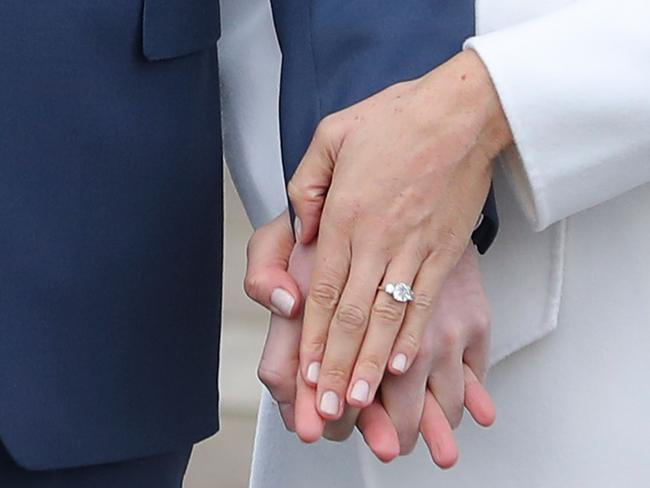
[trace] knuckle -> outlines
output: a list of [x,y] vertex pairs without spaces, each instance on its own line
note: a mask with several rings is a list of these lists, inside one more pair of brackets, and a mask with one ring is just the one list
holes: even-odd
[[289,381],[287,376],[274,369],[263,366],[259,366],[257,373],[259,379],[269,390],[274,398],[279,402],[278,396],[281,396],[281,392],[285,391],[289,386]]
[[332,114],[323,118],[316,128],[314,135],[314,139],[317,141],[326,141],[334,137],[338,129],[339,123],[336,115]]
[[317,305],[327,310],[333,310],[338,304],[341,293],[340,287],[332,281],[324,279],[315,284],[312,288],[310,294],[310,299]]
[[309,339],[303,339],[300,348],[300,355],[305,357],[309,357],[316,358],[322,357],[325,349],[325,341],[319,337]]
[[374,304],[372,311],[373,315],[385,322],[393,323],[402,321],[404,311],[404,307],[396,302],[385,302],[381,301],[381,302]]
[[372,376],[376,378],[381,376],[385,367],[385,361],[381,360],[378,356],[372,355],[367,356],[359,359],[359,362],[357,368],[364,373],[364,376]]
[[409,330],[403,330],[400,334],[398,340],[398,347],[400,351],[408,355],[406,356],[412,357],[416,356],[420,348],[420,339],[413,331]]
[[438,335],[439,343],[443,350],[448,350],[454,347],[459,341],[460,337],[460,333],[458,327],[445,327],[440,330]]
[[416,309],[425,312],[429,312],[433,309],[435,302],[434,298],[431,294],[424,292],[416,292],[412,305]]
[[363,331],[367,322],[367,314],[362,307],[352,304],[342,304],[339,308],[336,315],[336,321],[338,326],[345,331],[352,333],[358,333]]
[[294,204],[308,204],[312,205],[317,204],[321,204],[323,199],[323,194],[319,188],[310,186],[307,184],[303,183],[302,179],[297,175],[290,180],[287,186],[287,194],[290,201]]
[[245,276],[244,283],[244,288],[245,292],[250,299],[256,300],[259,295],[261,291],[263,281],[259,275],[255,273],[250,273]]
[[490,316],[486,314],[478,317],[474,320],[474,329],[476,334],[480,337],[484,337],[489,335],[491,327],[491,321]]
[[292,177],[287,186],[287,192],[289,199],[293,202],[304,200],[306,193],[306,189],[303,187],[301,182],[295,177]]
[[325,381],[326,383],[335,387],[340,387],[342,388],[346,386],[350,375],[350,372],[345,368],[341,366],[337,365],[333,365],[321,372],[321,376]]
[[458,234],[456,230],[451,226],[444,226],[440,231],[439,238],[440,246],[443,251],[456,255],[457,254],[462,254],[465,248],[465,244]]

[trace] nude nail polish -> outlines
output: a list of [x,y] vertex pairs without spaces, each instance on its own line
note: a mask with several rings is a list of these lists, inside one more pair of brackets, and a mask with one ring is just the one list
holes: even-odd
[[367,403],[370,390],[370,385],[364,380],[358,380],[354,385],[351,392],[350,397],[355,400],[361,403]]
[[284,315],[288,317],[290,316],[292,311],[295,304],[295,299],[290,293],[285,290],[280,288],[276,288],[272,293],[271,298],[271,304],[276,308]]
[[407,363],[407,359],[406,355],[402,353],[397,353],[399,354],[396,354],[391,364],[392,368],[397,371],[402,372],[406,370]]
[[331,391],[327,391],[322,395],[320,404],[320,408],[321,412],[330,415],[336,415],[339,410],[339,397],[335,392]]
[[321,364],[317,362],[313,362],[308,366],[307,373],[307,379],[310,383],[315,384],[318,382],[320,372]]

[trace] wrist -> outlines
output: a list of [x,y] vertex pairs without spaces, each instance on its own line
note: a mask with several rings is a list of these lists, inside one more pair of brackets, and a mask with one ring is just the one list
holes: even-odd
[[427,106],[440,101],[441,92],[451,103],[449,110],[460,116],[455,118],[462,130],[470,130],[475,138],[476,143],[490,160],[512,143],[513,137],[496,89],[486,67],[476,52],[470,49],[458,54],[443,65],[433,70],[418,80],[417,85],[425,99],[422,105]]
[[491,159],[495,157],[513,142],[512,133],[495,86],[485,65],[475,51],[469,49],[457,54],[459,64],[461,83],[461,90],[465,91],[465,98],[474,109],[475,121],[479,126],[478,136],[479,143],[483,148],[486,155]]

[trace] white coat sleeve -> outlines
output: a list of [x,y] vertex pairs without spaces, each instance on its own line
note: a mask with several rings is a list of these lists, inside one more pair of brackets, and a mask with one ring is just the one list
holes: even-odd
[[581,0],[545,15],[514,26],[469,39],[464,46],[476,51],[488,69],[497,90],[515,139],[515,146],[502,154],[505,170],[526,213],[536,230],[541,230],[566,217],[599,204],[650,181],[650,0]]

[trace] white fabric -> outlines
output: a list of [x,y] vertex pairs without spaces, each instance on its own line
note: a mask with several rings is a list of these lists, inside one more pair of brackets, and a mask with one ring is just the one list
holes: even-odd
[[[504,155],[506,178],[498,171],[495,183],[502,228],[495,245],[481,263],[493,309],[493,364],[544,336],[560,324],[560,331],[495,365],[488,383],[500,411],[497,427],[483,433],[466,421],[459,432],[464,461],[450,473],[441,473],[432,467],[421,445],[417,453],[385,467],[373,460],[357,437],[341,445],[318,444],[307,448],[284,432],[273,404],[265,394],[261,406],[252,479],[253,488],[336,487],[443,486],[574,487],[649,486],[646,442],[650,429],[643,416],[650,408],[645,372],[649,370],[650,264],[646,249],[650,236],[650,100],[650,3],[645,0],[479,0],[476,7],[479,36],[467,42],[484,60],[494,80],[517,141],[517,150]],[[222,0],[224,33],[221,45],[224,102],[224,131],[226,135],[226,158],[255,226],[277,213],[284,203],[277,129],[277,89],[278,54],[266,0]]]
[[286,199],[280,155],[279,136],[278,99],[281,55],[277,43],[271,18],[269,0],[221,0],[222,34],[219,45],[223,122],[224,157],[253,227],[258,227],[281,213],[286,207]]
[[[521,157],[513,150],[506,155],[508,173],[536,229],[540,230],[568,216],[606,201],[642,184],[650,182],[650,5],[647,0],[582,0],[526,22],[469,40],[465,45],[476,50],[489,68],[514,134]],[[490,2],[484,2],[477,22],[485,29],[491,29],[488,13],[492,6]],[[510,7],[507,11],[525,11],[526,1],[510,0],[499,2]]]

